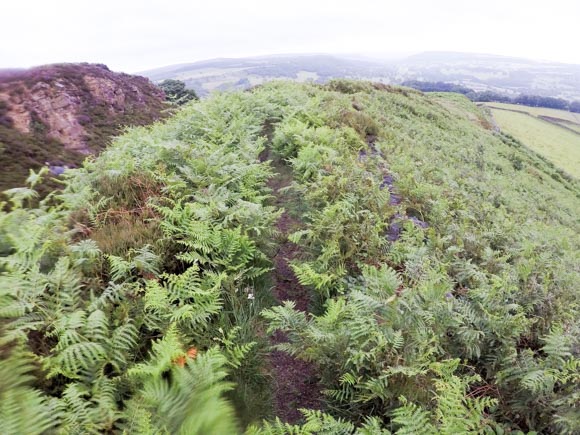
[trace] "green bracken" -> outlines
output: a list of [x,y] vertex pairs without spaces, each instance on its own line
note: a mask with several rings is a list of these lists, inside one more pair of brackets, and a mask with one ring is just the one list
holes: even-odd
[[[100,155],[67,174],[63,189],[34,205],[42,173],[29,176],[29,187],[7,191],[11,209],[0,212],[0,432],[5,433],[243,433],[254,434],[577,433],[580,429],[579,403],[580,361],[578,310],[580,247],[580,185],[514,139],[492,131],[484,112],[462,97],[342,80],[324,86],[276,82],[245,92],[221,94],[186,105],[167,122],[128,130]],[[308,312],[296,310],[292,301],[273,306],[269,287],[272,255],[280,238],[274,227],[283,210],[275,206],[267,181],[275,175],[271,162],[263,159],[266,147],[292,171],[291,193],[300,200],[303,227],[288,237],[303,251],[290,265],[297,277],[314,295]],[[303,410],[304,420],[295,425],[282,421],[268,408],[267,332],[283,331],[288,339],[277,348],[316,365],[325,398],[322,410]]]

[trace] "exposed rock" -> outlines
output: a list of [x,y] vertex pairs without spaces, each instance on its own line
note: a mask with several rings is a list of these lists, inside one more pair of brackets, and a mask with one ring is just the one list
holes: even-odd
[[[59,64],[38,67],[26,70],[0,70],[0,141],[8,150],[3,154],[2,159],[27,160],[22,162],[12,162],[20,173],[17,184],[30,168],[36,169],[49,159],[53,162],[57,155],[61,157],[79,155],[78,161],[69,163],[78,164],[86,154],[97,153],[105,147],[112,136],[118,133],[123,126],[148,124],[160,118],[166,106],[164,93],[144,77],[111,72],[106,66],[95,64]],[[7,177],[0,177],[0,191],[10,187]],[[18,148],[26,148],[27,144],[34,144],[34,150],[18,151]]]
[[[7,116],[13,120],[13,127],[23,133],[30,133],[32,129],[31,124],[35,121],[33,113],[38,117],[37,122],[41,122],[45,127],[45,136],[60,141],[68,149],[84,153],[97,152],[102,148],[103,143],[95,143],[90,140],[90,126],[80,124],[79,118],[94,118],[90,115],[98,108],[105,108],[108,119],[102,121],[111,126],[116,126],[147,123],[159,118],[164,105],[164,94],[145,78],[112,72],[102,65],[80,64],[60,64],[39,67],[28,70],[0,74],[0,99],[7,103],[8,109]],[[136,119],[127,119],[128,114],[136,114]]]

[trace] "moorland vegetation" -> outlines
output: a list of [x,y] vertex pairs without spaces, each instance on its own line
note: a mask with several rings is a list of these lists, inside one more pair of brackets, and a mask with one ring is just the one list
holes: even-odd
[[[580,184],[513,138],[494,131],[485,113],[462,95],[433,93],[341,79],[325,85],[274,82],[243,92],[216,94],[207,100],[191,102],[166,122],[130,129],[97,157],[87,159],[81,168],[65,172],[64,186],[35,205],[36,190],[47,174],[31,172],[27,186],[7,191],[9,202],[0,215],[0,432],[4,433],[163,433],[334,434],[579,433],[580,353],[579,338]],[[305,409],[299,421],[284,421],[276,415],[276,388],[269,362],[272,334],[282,334],[276,349],[315,366],[321,403],[318,409]],[[299,310],[291,297],[278,301],[272,295],[272,259],[282,243],[295,243],[300,253],[288,265],[310,295],[309,307]],[[276,224],[285,211],[298,223],[289,235],[281,234]],[[290,173],[289,186],[273,190],[271,180]]]

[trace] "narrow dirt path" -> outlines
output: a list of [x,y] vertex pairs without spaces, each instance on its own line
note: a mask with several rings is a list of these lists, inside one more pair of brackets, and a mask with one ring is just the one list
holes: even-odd
[[[413,216],[407,217],[397,213],[390,219],[390,224],[387,230],[386,235],[389,242],[395,242],[400,239],[403,229],[403,221],[407,220],[412,222],[413,224],[422,228],[427,228],[429,224]],[[382,189],[386,188],[389,192],[390,196],[389,200],[389,204],[393,206],[397,206],[401,205],[403,198],[396,187],[394,178],[387,165],[383,163],[381,168],[383,173],[380,188]],[[375,144],[377,137],[369,134],[366,139],[368,150],[359,152],[359,161],[364,161],[369,158],[381,157],[386,162],[384,154],[378,151]]]
[[[270,364],[273,377],[273,393],[275,414],[283,421],[290,423],[296,423],[302,419],[302,415],[299,411],[300,408],[319,409],[321,405],[321,388],[316,370],[313,364],[300,360],[280,351],[272,351],[270,355]],[[272,276],[274,285],[273,294],[279,302],[290,300],[296,304],[296,308],[301,311],[307,311],[310,300],[310,292],[299,283],[289,264],[290,261],[300,255],[300,247],[287,239],[288,234],[300,227],[300,221],[291,216],[289,212],[285,211],[278,220],[277,227],[283,238],[278,250],[273,259],[274,269]],[[291,171],[282,163],[275,163],[274,167],[279,175],[271,179],[269,185],[273,192],[276,205],[287,210],[295,204],[289,203],[294,200],[289,195],[285,195],[279,190],[291,184]],[[287,341],[285,334],[278,332],[269,339],[273,345]]]

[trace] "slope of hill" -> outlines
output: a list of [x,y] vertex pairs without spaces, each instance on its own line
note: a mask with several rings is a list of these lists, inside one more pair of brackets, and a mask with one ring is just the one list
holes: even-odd
[[580,178],[580,114],[554,109],[530,107],[518,105],[497,103],[488,103],[484,105],[488,107],[499,127],[505,132],[513,136],[551,161],[570,175]]
[[52,166],[76,165],[88,154],[98,152],[103,149],[113,135],[119,134],[123,126],[148,124],[159,118],[165,106],[163,93],[146,78],[111,72],[106,66],[93,64],[59,64],[38,67],[26,70],[14,70],[0,71],[0,153],[4,165],[0,181],[0,190],[22,185],[30,169],[37,169],[48,161]]
[[140,73],[156,81],[171,78],[183,80],[200,95],[207,95],[211,90],[242,89],[271,80],[281,78],[302,81],[311,80],[321,83],[333,78],[351,78],[368,79],[385,83],[398,84],[411,80],[434,82],[440,81],[458,84],[479,91],[491,91],[508,95],[527,94],[563,98],[569,100],[580,100],[580,66],[499,56],[463,53],[441,52],[429,52],[394,60],[383,60],[379,59],[363,60],[351,57],[323,55],[300,55],[266,56],[257,58],[219,59],[166,67]]
[[126,433],[257,434],[520,433],[579,433],[580,421],[577,409],[580,378],[579,288],[580,278],[580,186],[576,180],[559,177],[558,169],[512,138],[494,131],[484,112],[463,97],[451,94],[431,94],[366,82],[340,80],[321,85],[274,82],[246,92],[225,93],[188,105],[164,124],[130,129],[98,157],[66,175],[65,189],[30,209],[31,189],[10,192],[11,210],[0,212],[0,433]]

